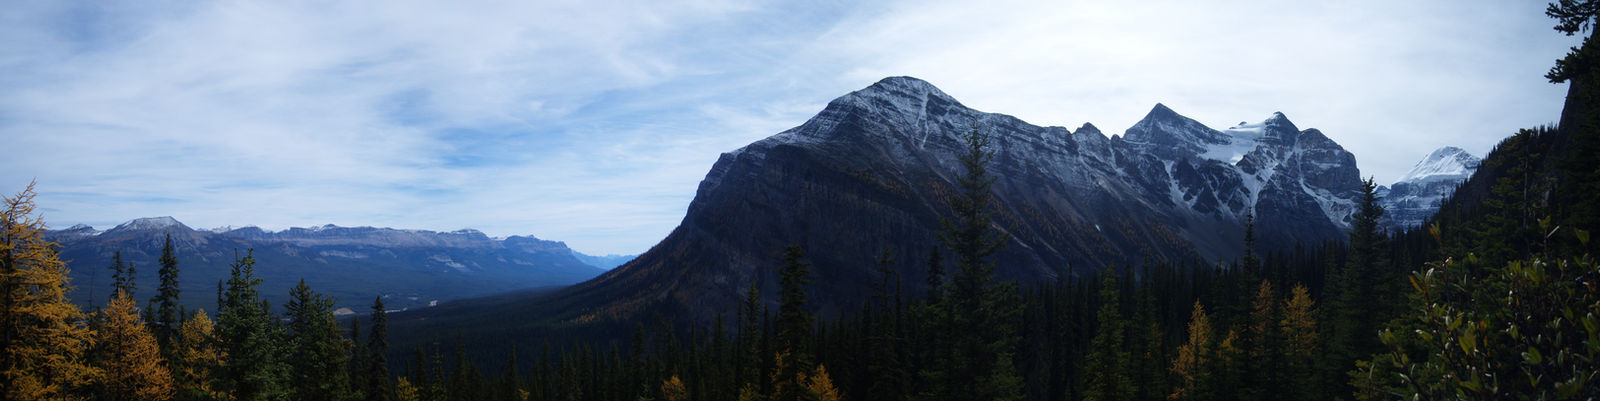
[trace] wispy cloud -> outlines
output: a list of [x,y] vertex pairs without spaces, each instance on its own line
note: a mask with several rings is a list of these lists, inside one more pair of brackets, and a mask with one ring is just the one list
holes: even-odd
[[929,80],[975,108],[1018,116],[1036,124],[1074,126],[1087,120],[1114,134],[1134,122],[1157,101],[1218,128],[1282,110],[1303,127],[1319,127],[1358,155],[1364,174],[1392,180],[1435,146],[1458,145],[1480,153],[1514,129],[1555,120],[1563,91],[1539,76],[1574,40],[1555,35],[1537,4],[1490,2],[1361,2],[1288,8],[1268,2],[1231,2],[1225,6],[1187,2],[889,2],[863,5],[823,2],[780,5],[740,1],[660,2],[178,2],[27,2],[0,14],[0,138],[11,150],[0,162],[0,186],[16,188],[37,177],[47,218],[58,225],[82,222],[104,227],[139,216],[172,215],[192,225],[259,224],[270,228],[328,223],[439,229],[474,227],[494,235],[533,234],[596,253],[633,253],[645,250],[674,227],[716,155],[801,123],[830,99],[889,75],[913,75]]

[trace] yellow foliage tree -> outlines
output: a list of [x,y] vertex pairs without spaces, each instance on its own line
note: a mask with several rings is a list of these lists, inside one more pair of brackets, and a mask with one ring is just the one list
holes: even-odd
[[1291,296],[1283,305],[1283,317],[1280,324],[1284,361],[1284,370],[1283,375],[1288,386],[1285,390],[1289,399],[1310,399],[1316,395],[1315,370],[1316,357],[1319,353],[1318,331],[1313,302],[1306,287],[1298,285],[1291,290]]
[[677,375],[673,375],[662,383],[660,390],[662,395],[667,401],[682,401],[688,399],[687,394],[687,390],[683,382]]
[[102,369],[103,373],[100,377],[100,386],[104,395],[110,400],[142,401],[169,400],[173,397],[174,385],[171,373],[166,366],[154,337],[142,320],[134,301],[127,293],[118,291],[102,314],[104,323],[97,336],[103,353]]
[[1202,305],[1197,300],[1193,308],[1188,329],[1189,334],[1186,342],[1179,347],[1177,356],[1172,367],[1173,378],[1175,383],[1173,392],[1168,395],[1168,400],[1185,400],[1193,398],[1204,378],[1204,370],[1210,366],[1212,331],[1209,319]]
[[204,399],[219,400],[232,399],[229,395],[214,388],[211,383],[211,377],[217,370],[224,366],[227,353],[216,344],[214,323],[202,308],[191,318],[183,323],[179,330],[178,337],[175,343],[173,366],[174,378],[178,386],[177,392],[181,399]]
[[42,219],[34,216],[34,184],[30,183],[25,190],[13,197],[4,197],[0,212],[0,399],[19,401],[46,400],[79,400],[96,375],[96,370],[83,361],[85,352],[93,343],[83,313],[67,300],[68,270],[57,257],[52,243],[41,237],[46,228]]
[[834,385],[824,366],[819,364],[812,374],[808,376],[802,372],[801,375],[801,381],[806,389],[813,397],[812,399],[819,401],[839,401],[841,397],[838,390]]
[[395,391],[396,401],[420,401],[421,399],[420,389],[416,386],[411,384],[405,377],[400,377],[397,382]]

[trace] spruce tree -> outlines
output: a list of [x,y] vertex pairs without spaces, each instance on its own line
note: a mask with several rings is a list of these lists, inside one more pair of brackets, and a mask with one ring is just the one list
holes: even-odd
[[966,147],[960,157],[966,173],[957,177],[959,192],[951,202],[956,220],[943,220],[939,240],[954,254],[958,270],[936,315],[941,335],[934,361],[923,374],[931,387],[923,398],[933,400],[1015,400],[1021,398],[1021,379],[1014,365],[1013,357],[1018,339],[1016,331],[1020,303],[1015,283],[994,283],[995,262],[988,260],[1005,245],[1008,237],[993,230],[990,189],[995,179],[988,175],[986,166],[993,156],[987,135],[974,128],[966,137]]
[[1133,384],[1128,373],[1129,356],[1124,347],[1125,323],[1119,309],[1120,300],[1118,276],[1112,269],[1106,269],[1100,290],[1101,306],[1097,313],[1096,333],[1091,341],[1089,353],[1085,362],[1089,374],[1084,401],[1128,400],[1132,398],[1134,391]]
[[158,271],[159,283],[157,295],[152,299],[156,309],[153,325],[156,338],[161,345],[163,349],[170,349],[171,339],[179,325],[179,304],[180,298],[178,261],[170,233],[165,238],[162,253],[159,259],[160,267]]
[[809,282],[809,263],[802,260],[805,256],[803,248],[796,244],[790,244],[783,255],[784,263],[780,268],[780,291],[779,314],[776,322],[778,331],[777,360],[773,374],[774,391],[772,399],[776,401],[801,400],[804,395],[803,376],[812,367],[810,343],[813,318],[807,308],[807,299],[805,287]]
[[1345,265],[1335,273],[1329,351],[1324,373],[1330,392],[1341,394],[1353,392],[1344,379],[1346,371],[1355,367],[1355,361],[1382,349],[1378,339],[1378,325],[1388,320],[1399,290],[1383,259],[1385,235],[1379,231],[1378,221],[1384,211],[1378,203],[1375,194],[1376,185],[1371,178],[1364,180],[1362,198],[1353,219]]
[[366,401],[393,401],[396,396],[388,368],[387,354],[389,345],[387,338],[387,313],[381,296],[377,296],[371,308],[370,319],[372,323],[367,346],[368,357],[366,359],[368,365],[365,370],[366,392]]
[[113,255],[113,260],[108,269],[112,271],[113,285],[113,289],[112,294],[113,298],[119,293],[125,293],[130,295],[135,294],[137,285],[135,281],[136,273],[135,267],[130,263],[125,263],[122,258],[119,251],[115,251]]
[[348,369],[350,343],[340,334],[332,312],[333,300],[314,291],[302,279],[290,292],[290,299],[284,305],[288,328],[289,365],[291,374],[288,383],[292,399],[304,401],[332,401],[345,400],[350,393]]
[[218,332],[229,358],[223,372],[225,388],[239,401],[285,400],[289,394],[286,382],[288,370],[283,353],[283,333],[277,319],[269,310],[269,304],[260,298],[257,288],[262,280],[253,276],[255,262],[252,249],[232,263],[218,318]]

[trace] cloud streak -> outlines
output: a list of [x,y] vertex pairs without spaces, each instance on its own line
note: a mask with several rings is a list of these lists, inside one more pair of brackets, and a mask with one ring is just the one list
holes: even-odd
[[926,78],[975,108],[1016,115],[1035,124],[1075,126],[1086,121],[1118,134],[1158,101],[1217,128],[1283,111],[1303,127],[1319,127],[1358,156],[1363,173],[1387,182],[1437,146],[1458,145],[1480,154],[1513,130],[1555,120],[1564,89],[1539,77],[1576,40],[1556,35],[1538,5],[1482,1],[1410,3],[1375,2],[1286,9],[1268,2],[1231,2],[1226,6],[1157,1],[1130,6],[1108,2],[924,2],[777,4],[739,1],[663,2],[316,2],[30,2],[0,17],[0,138],[13,149],[0,163],[0,186],[18,188],[37,177],[47,218],[58,226],[81,222],[104,228],[137,216],[172,215],[196,227],[255,224],[270,228],[330,223],[448,230],[472,226],[493,235],[536,234],[591,253],[638,253],[674,228],[716,155],[799,124],[833,98],[892,74]]

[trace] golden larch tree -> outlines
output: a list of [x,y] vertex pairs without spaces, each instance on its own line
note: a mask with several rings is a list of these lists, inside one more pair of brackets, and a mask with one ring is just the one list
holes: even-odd
[[662,396],[666,401],[683,401],[688,399],[687,390],[685,385],[681,379],[676,375],[672,375],[671,377],[663,382],[660,388]]
[[224,366],[227,354],[216,342],[214,323],[202,308],[181,325],[177,338],[174,344],[172,368],[179,398],[184,399],[205,399],[222,400],[231,398],[227,394],[217,390],[212,384],[212,377],[218,369]]
[[1188,337],[1186,342],[1179,346],[1178,353],[1172,367],[1174,390],[1168,396],[1168,400],[1187,400],[1193,397],[1207,374],[1204,370],[1210,366],[1212,334],[1209,318],[1200,302],[1195,301],[1188,327]]
[[103,360],[101,364],[104,373],[100,376],[100,388],[107,399],[122,401],[145,401],[170,400],[174,392],[174,383],[154,337],[141,318],[134,301],[127,293],[118,291],[103,313],[103,325],[98,334]]
[[34,215],[34,184],[30,183],[25,190],[12,197],[4,197],[0,212],[0,399],[19,401],[46,400],[80,400],[96,375],[96,370],[85,362],[84,353],[93,343],[85,323],[85,315],[65,297],[69,288],[67,267],[58,259],[53,243],[42,238],[46,227],[42,219]]

